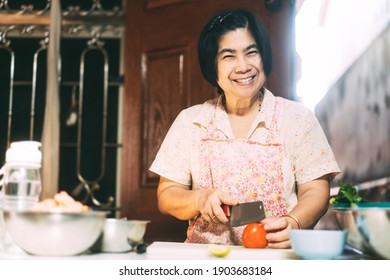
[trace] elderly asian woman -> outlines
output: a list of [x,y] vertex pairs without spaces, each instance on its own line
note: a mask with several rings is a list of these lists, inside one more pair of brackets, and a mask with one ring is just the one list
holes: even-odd
[[166,136],[150,169],[161,177],[158,187],[158,206],[161,212],[189,222],[186,242],[229,244],[241,245],[244,226],[231,228],[221,206],[254,201],[263,201],[266,211],[266,218],[260,222],[267,231],[268,248],[287,248],[291,246],[288,229],[312,228],[325,213],[328,206],[330,182],[340,171],[324,132],[314,114],[300,103],[276,96],[264,86],[272,68],[272,54],[268,32],[259,18],[250,11],[239,9],[221,12],[210,19],[204,27],[199,37],[198,48],[199,63],[205,79],[214,86],[219,94],[216,98],[183,110],[177,117]]

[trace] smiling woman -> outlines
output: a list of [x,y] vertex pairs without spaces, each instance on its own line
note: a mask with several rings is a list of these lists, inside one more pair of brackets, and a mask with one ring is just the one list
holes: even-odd
[[245,138],[256,115],[261,107],[262,100],[265,92],[259,90],[265,82],[266,78],[262,66],[261,55],[253,38],[248,30],[243,28],[228,32],[220,38],[218,54],[217,55],[217,69],[218,85],[223,89],[224,93],[223,104],[229,116],[234,136],[238,138]]
[[[210,23],[208,29],[203,29],[203,30],[200,36],[204,39],[198,41],[198,56],[200,65],[202,65],[201,70],[206,80],[211,84],[216,87],[219,93],[223,92],[217,81],[218,77],[217,73],[218,69],[214,64],[216,58],[220,59],[221,55],[226,52],[228,53],[237,52],[237,50],[228,48],[230,46],[221,46],[221,41],[224,37],[225,33],[229,31],[238,36],[242,36],[242,33],[238,31],[241,29],[248,31],[245,27],[248,25],[253,26],[249,29],[255,28],[257,32],[250,32],[251,38],[248,39],[252,42],[248,45],[244,46],[246,53],[250,53],[250,50],[254,50],[261,55],[262,69],[266,77],[268,77],[272,69],[272,51],[270,45],[270,41],[268,33],[264,25],[258,23],[256,17],[243,20],[232,17],[232,14],[226,14],[226,15],[212,19],[215,21]],[[232,26],[227,28],[223,23],[230,19]]]
[[[261,88],[264,83],[266,78],[262,66],[261,56],[252,36],[248,30],[242,28],[235,31],[229,32],[224,35],[220,38],[218,55],[217,56],[217,69],[218,85],[224,89],[225,96],[230,95],[236,100],[238,101],[242,98],[251,97],[258,99],[258,88]],[[238,44],[235,42],[241,42]]]
[[259,221],[267,232],[266,241],[270,248],[290,248],[288,232],[291,228],[312,228],[327,209],[329,193],[329,182],[340,172],[331,149],[315,116],[301,104],[276,96],[264,86],[272,68],[272,54],[269,36],[262,22],[250,11],[238,9],[219,12],[207,22],[200,35],[198,45],[199,64],[205,79],[218,90],[218,97],[182,111],[175,120],[165,138],[150,170],[161,177],[157,192],[158,206],[161,212],[183,220],[190,220],[186,243],[242,244],[244,226],[229,227],[229,222],[221,206],[262,200],[266,211],[266,219]]

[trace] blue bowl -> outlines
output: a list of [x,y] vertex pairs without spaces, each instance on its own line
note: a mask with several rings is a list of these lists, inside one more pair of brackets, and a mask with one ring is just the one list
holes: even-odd
[[313,230],[307,229],[305,230],[290,230],[289,233],[292,248],[297,255],[306,260],[313,259],[329,260],[334,259],[342,254],[344,249],[347,237],[347,232],[339,230]]

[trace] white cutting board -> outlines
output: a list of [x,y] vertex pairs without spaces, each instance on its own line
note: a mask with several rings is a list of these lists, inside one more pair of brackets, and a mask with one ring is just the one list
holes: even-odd
[[[177,260],[196,259],[200,260],[207,259],[222,259],[211,255],[208,248],[209,244],[182,243],[174,242],[162,242],[158,241],[153,243],[147,247],[147,251],[146,255],[147,259],[158,259]],[[255,259],[272,260],[300,259],[294,252],[292,249],[249,249],[242,246],[230,246],[231,252],[223,259],[244,259],[251,260]]]

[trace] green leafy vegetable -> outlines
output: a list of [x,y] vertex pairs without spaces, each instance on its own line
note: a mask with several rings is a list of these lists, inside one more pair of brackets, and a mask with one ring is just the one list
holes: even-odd
[[366,202],[366,200],[359,195],[357,190],[353,185],[352,183],[347,183],[339,181],[338,183],[339,189],[338,194],[334,197],[332,197],[329,201],[329,203],[333,205],[336,204],[349,204],[352,206],[356,204],[357,203]]

